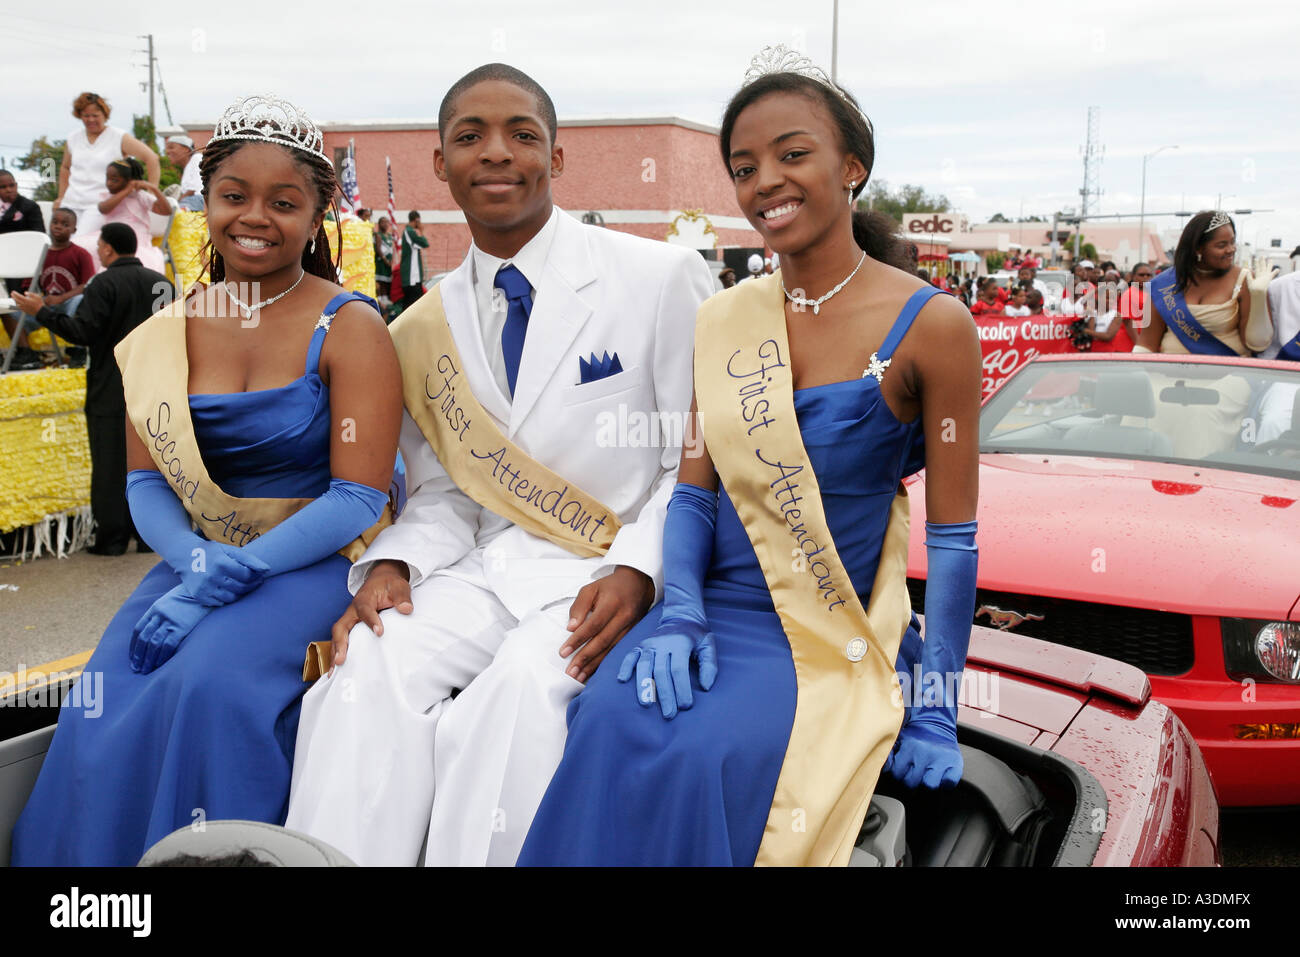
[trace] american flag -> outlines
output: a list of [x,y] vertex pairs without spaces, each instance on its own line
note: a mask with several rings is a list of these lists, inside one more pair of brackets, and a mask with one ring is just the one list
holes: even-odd
[[350,140],[347,154],[343,162],[341,186],[345,205],[350,211],[355,212],[359,209],[361,200],[356,173],[354,140]]

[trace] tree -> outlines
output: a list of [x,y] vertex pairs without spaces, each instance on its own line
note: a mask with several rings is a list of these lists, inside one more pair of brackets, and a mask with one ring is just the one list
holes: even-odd
[[858,209],[870,209],[886,213],[894,219],[901,228],[903,214],[921,212],[949,212],[952,208],[951,203],[945,195],[928,195],[921,186],[905,184],[897,189],[891,189],[886,181],[876,181],[869,184],[864,198],[860,198],[857,204]]
[[33,195],[33,199],[53,201],[58,196],[58,177],[66,145],[66,140],[49,141],[45,136],[33,141],[31,148],[27,154],[17,159],[17,164],[20,169],[37,171],[40,177],[40,183]]
[[988,272],[991,273],[999,271],[1007,258],[1006,254],[999,252],[991,252],[985,256],[985,261]]
[[[1096,262],[1099,258],[1097,251],[1094,245],[1086,240],[1086,237],[1081,234],[1079,236],[1079,260],[1087,259]],[[1062,248],[1073,251],[1074,247],[1074,236],[1070,234],[1061,244]]]
[[1002,213],[998,212],[991,217],[989,221],[991,223],[1002,223],[1011,222]]
[[153,151],[160,156],[160,180],[159,187],[163,188],[180,182],[181,174],[165,155],[161,154],[157,146],[157,135],[155,126],[151,117],[147,115],[133,115],[133,135]]

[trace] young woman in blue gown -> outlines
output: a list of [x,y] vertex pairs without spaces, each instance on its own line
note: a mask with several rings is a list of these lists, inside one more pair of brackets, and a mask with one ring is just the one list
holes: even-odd
[[[974,603],[980,351],[972,319],[960,303],[921,282],[893,239],[893,221],[851,211],[875,159],[871,127],[851,97],[806,63],[757,75],[734,96],[722,120],[721,150],[745,216],[780,258],[780,273],[717,294],[700,313],[725,309],[724,297],[785,311],[795,419],[819,487],[828,529],[864,607],[869,599],[895,494],[903,478],[926,466],[927,544],[931,560],[924,645],[914,630],[903,639],[899,670],[919,662],[927,672],[960,674]],[[798,693],[793,654],[754,546],[708,451],[719,437],[706,431],[695,455],[687,442],[665,528],[665,599],[616,646],[569,709],[569,733],[564,756],[536,816],[519,862],[525,865],[750,865],[758,861],[791,738]],[[913,707],[884,768],[911,786],[953,786],[961,776],[954,701],[930,699]],[[696,402],[710,401],[701,384],[697,351]]]
[[[13,863],[20,865],[133,865],[150,845],[178,827],[231,817],[282,824],[287,803],[307,644],[325,637],[350,600],[345,580],[351,562],[338,552],[377,523],[387,504],[401,411],[400,374],[389,335],[372,301],[340,289],[323,222],[336,190],[333,170],[312,121],[285,101],[250,96],[224,114],[201,165],[210,241],[209,286],[191,289],[185,303],[181,355],[164,355],[157,336],[162,313],[141,326],[132,348],[152,360],[154,371],[187,361],[189,415],[202,464],[212,483],[235,500],[296,498],[311,501],[251,541],[230,525],[199,524],[207,539],[191,530],[191,516],[141,439],[141,422],[128,422],[128,499],[141,536],[162,556],[110,623],[79,680],[99,682],[101,714],[73,705],[82,698],[70,694],[33,794],[14,832]],[[138,364],[125,372],[128,403],[138,382]],[[181,415],[172,413],[168,426],[175,436]],[[143,425],[153,436],[163,415]]]

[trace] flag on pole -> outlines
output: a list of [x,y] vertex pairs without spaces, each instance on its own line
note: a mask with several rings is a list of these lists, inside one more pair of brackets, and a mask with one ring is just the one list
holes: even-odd
[[395,210],[395,203],[391,163],[391,159],[386,155],[386,165],[388,189],[388,202],[387,211],[390,224],[390,230],[394,238],[392,258],[392,281],[390,291],[390,298],[394,303],[401,299],[402,292],[400,277],[400,256],[401,244],[399,239],[400,235]]
[[341,184],[345,211],[356,213],[360,208],[360,195],[356,172],[354,140],[350,139],[347,154],[343,162]]
[[387,211],[391,227],[396,233],[397,221],[395,211],[395,204],[391,164],[391,160],[386,156],[387,179],[388,191],[388,202]]

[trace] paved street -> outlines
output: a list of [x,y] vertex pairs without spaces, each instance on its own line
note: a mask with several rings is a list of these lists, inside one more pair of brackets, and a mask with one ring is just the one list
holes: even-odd
[[158,559],[156,555],[131,553],[118,557],[102,557],[79,552],[63,560],[48,557],[20,564],[11,560],[0,560],[0,671],[14,671],[19,664],[31,667],[92,649],[120,605]]

